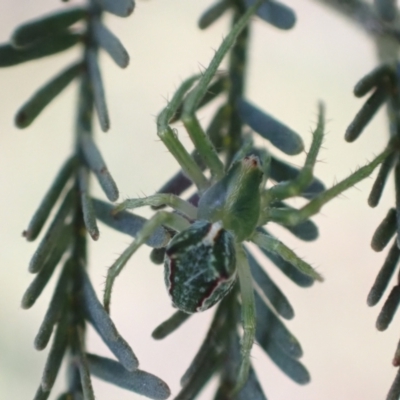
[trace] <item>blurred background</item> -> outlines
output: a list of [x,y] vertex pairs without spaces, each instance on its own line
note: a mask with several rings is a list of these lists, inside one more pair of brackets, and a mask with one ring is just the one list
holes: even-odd
[[[370,310],[366,304],[366,297],[386,254],[373,252],[369,245],[374,230],[395,202],[391,181],[378,207],[370,210],[366,200],[373,181],[368,179],[325,207],[314,220],[320,228],[320,239],[312,243],[302,243],[285,232],[275,229],[282,240],[321,272],[327,280],[308,289],[297,288],[273,266],[266,264],[267,270],[295,307],[296,317],[286,325],[301,342],[305,354],[302,360],[311,373],[312,383],[302,387],[289,380],[255,344],[253,361],[268,398],[274,400],[332,400],[336,399],[373,400],[384,398],[397,372],[390,363],[399,338],[400,318],[396,317],[387,332],[379,333],[375,328],[375,320],[382,304]],[[55,278],[31,310],[20,309],[20,300],[32,277],[27,270],[28,262],[38,243],[28,243],[20,236],[53,178],[72,148],[77,86],[72,85],[57,98],[27,130],[17,130],[13,124],[14,114],[33,92],[66,65],[79,56],[79,49],[72,49],[64,54],[0,70],[0,244],[0,399],[28,399],[33,397],[39,383],[47,351],[38,352],[33,349],[33,340],[44,314],[54,286]],[[353,97],[352,88],[359,78],[376,66],[375,47],[372,39],[338,15],[310,0],[284,0],[297,13],[297,24],[292,31],[282,32],[256,19],[252,25],[253,40],[249,55],[247,98],[301,134],[308,147],[316,119],[317,101],[324,100],[327,110],[327,134],[315,173],[328,186],[345,177],[383,149],[387,139],[385,112],[380,111],[357,142],[348,145],[343,138],[345,130],[363,101]],[[121,40],[131,55],[131,62],[127,70],[119,70],[105,53],[101,55],[101,63],[111,119],[111,129],[106,135],[97,128],[96,140],[120,190],[121,199],[153,194],[179,167],[157,138],[155,126],[155,117],[183,79],[202,70],[207,65],[229,27],[229,17],[223,19],[201,32],[196,25],[199,16],[215,0],[138,0],[134,14],[126,20],[106,15],[106,24]],[[167,382],[175,395],[179,389],[179,380],[196,351],[207,329],[213,310],[193,317],[174,334],[159,343],[151,339],[151,331],[173,312],[164,287],[162,267],[151,264],[148,259],[149,251],[146,247],[133,257],[117,281],[114,291],[111,313],[119,331],[131,345],[139,359],[141,368],[157,375]],[[90,273],[97,293],[101,296],[107,268],[130,242],[130,238],[112,231],[101,225],[101,238],[90,246]],[[0,40],[5,43],[18,24],[66,6],[51,0],[2,0],[0,7]],[[95,391],[98,399],[135,399],[141,397],[94,379]],[[108,355],[107,349],[89,328],[88,351]],[[51,398],[56,398],[64,384],[64,376],[61,372]],[[186,132],[178,125],[179,138],[190,148]],[[203,391],[201,399],[210,399],[215,382]],[[295,165],[302,165],[305,154],[289,159]],[[94,194],[105,199],[96,182],[93,182]],[[201,114],[201,121],[207,122],[208,110]],[[143,210],[144,217],[150,215],[150,210]]]

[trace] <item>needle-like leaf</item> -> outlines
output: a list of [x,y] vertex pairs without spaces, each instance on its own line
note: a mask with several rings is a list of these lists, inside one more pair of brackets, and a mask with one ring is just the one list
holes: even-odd
[[89,191],[88,189],[89,183],[88,170],[84,167],[79,168],[78,183],[81,201],[82,211],[85,225],[88,232],[94,241],[99,238],[99,230],[97,226],[96,215],[92,201],[92,199],[89,195]]
[[[108,226],[122,233],[135,237],[147,221],[146,219],[127,211],[118,212],[117,214],[113,213],[115,206],[113,205],[97,199],[93,199],[93,205],[98,219]],[[158,248],[162,247],[169,240],[170,236],[164,228],[158,227],[146,243],[148,246]]]
[[200,29],[205,29],[211,25],[217,20],[230,8],[231,4],[229,0],[221,0],[214,4],[203,13],[198,22],[198,25]]
[[286,297],[282,292],[271,279],[268,275],[248,250],[247,255],[253,279],[264,294],[271,303],[278,314],[287,319],[292,319],[294,316],[294,311],[291,305]]
[[345,140],[348,142],[352,142],[356,140],[381,106],[387,98],[387,91],[383,86],[379,86],[367,100],[348,127],[345,134]]
[[376,324],[376,328],[380,331],[386,330],[391,322],[400,302],[400,286],[396,284],[392,289],[377,319]]
[[375,231],[373,237],[371,241],[371,246],[373,250],[378,251],[382,251],[396,232],[397,222],[397,213],[395,209],[391,208],[388,212],[386,216],[383,220],[379,225]]
[[68,248],[71,242],[71,229],[67,229],[60,238],[55,247],[49,256],[44,263],[43,267],[36,276],[26,291],[23,297],[21,304],[22,308],[26,309],[31,307],[36,301],[42,292],[47,283],[51,277],[56,267],[60,261],[62,257]]
[[0,45],[0,67],[7,67],[16,65],[25,62],[45,57],[64,51],[77,44],[83,37],[79,34],[65,32],[51,37],[42,41],[40,41],[29,47],[21,49],[17,49],[10,44],[6,44]]
[[[277,1],[273,0],[270,0],[263,3],[259,8],[256,13],[260,18],[269,23],[277,28],[285,30],[291,29],[295,24],[296,20],[296,16],[293,10],[285,5]],[[245,2],[249,7],[255,3],[255,0],[246,0]]]
[[118,359],[124,368],[129,371],[134,371],[138,366],[138,360],[128,344],[122,337],[117,330],[109,315],[106,312],[97,297],[89,279],[85,271],[81,268],[82,285],[82,304],[86,317],[96,330],[104,342]]
[[126,17],[130,15],[133,11],[135,6],[135,1],[133,0],[96,0],[99,4],[104,10],[121,17]]
[[104,25],[99,20],[93,21],[93,33],[98,45],[104,49],[111,57],[117,65],[123,68],[127,67],[129,63],[129,55],[128,53],[118,38]]
[[59,370],[65,352],[67,347],[68,341],[68,313],[65,313],[59,322],[55,333],[53,342],[47,359],[42,378],[41,384],[44,391],[50,391],[53,386]]
[[304,145],[300,136],[288,127],[271,116],[243,99],[239,102],[238,107],[239,113],[244,123],[248,125],[256,132],[264,138],[268,140],[277,148],[287,154],[292,155],[298,154],[304,150]]
[[370,207],[376,207],[378,204],[382,195],[384,187],[386,183],[388,177],[395,164],[397,157],[397,153],[393,153],[388,155],[382,163],[380,167],[379,171],[372,188],[370,194],[368,198],[368,203]]
[[67,217],[71,212],[74,200],[74,192],[72,189],[65,197],[54,218],[54,219],[30,261],[29,267],[29,271],[33,273],[40,271],[50,254],[56,246],[58,241],[68,228],[68,227],[65,223]]
[[98,117],[101,128],[104,132],[108,131],[110,127],[110,123],[108,110],[106,102],[104,87],[98,62],[98,55],[96,50],[92,49],[88,49],[86,59],[89,77],[93,93],[94,102]]
[[55,325],[60,319],[67,303],[67,299],[72,270],[75,263],[73,259],[69,259],[65,264],[59,278],[45,316],[37,334],[35,338],[34,345],[37,350],[41,350],[45,348],[49,341]]
[[182,325],[191,315],[180,311],[176,311],[173,315],[158,326],[152,333],[152,337],[157,340],[163,339],[167,336],[172,333]]
[[20,109],[15,116],[15,123],[20,128],[25,128],[30,125],[49,103],[64,89],[71,83],[73,79],[77,77],[82,69],[82,63],[80,62],[71,66],[64,70],[36,92],[32,96]]
[[379,273],[368,295],[367,302],[368,306],[373,306],[378,303],[387,287],[390,280],[395,270],[397,265],[400,258],[400,251],[395,240],[392,246]]
[[87,359],[89,364],[90,372],[99,378],[114,384],[122,388],[126,389],[155,400],[163,400],[168,398],[170,394],[170,390],[166,383],[159,378],[151,374],[141,370],[129,371],[124,368],[121,364],[116,361],[103,357],[98,356],[91,354],[87,354]]
[[80,142],[81,148],[87,164],[92,171],[97,177],[98,181],[107,197],[111,201],[116,201],[119,196],[118,188],[107,167],[102,156],[95,143],[91,135],[83,133],[80,138]]
[[32,241],[36,239],[40,232],[50,213],[67,183],[71,177],[75,169],[77,162],[76,157],[70,157],[64,164],[58,173],[52,184],[48,190],[38,208],[34,214],[27,228],[23,233],[23,235],[28,241]]
[[255,299],[257,314],[257,319],[256,340],[265,351],[271,346],[277,346],[290,357],[298,359],[302,357],[303,353],[300,343],[290,332],[283,323],[267,305],[257,292],[255,292]]
[[362,97],[385,80],[393,75],[393,70],[388,64],[384,64],[379,66],[373,70],[365,76],[355,85],[354,90],[354,95],[357,97]]
[[87,9],[76,7],[78,8],[71,8],[45,16],[39,19],[31,21],[20,26],[13,32],[11,39],[12,45],[17,48],[21,48],[31,46],[37,42],[63,32],[69,27],[87,16]]

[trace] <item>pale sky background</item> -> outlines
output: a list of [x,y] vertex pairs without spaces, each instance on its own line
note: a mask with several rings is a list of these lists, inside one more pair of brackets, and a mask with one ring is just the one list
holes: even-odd
[[[303,387],[293,383],[254,345],[253,362],[269,400],[374,400],[384,398],[395,376],[391,361],[400,334],[400,316],[396,316],[388,331],[380,333],[375,330],[375,320],[382,304],[371,309],[366,306],[366,297],[387,252],[376,253],[368,246],[374,230],[395,200],[390,182],[378,208],[371,210],[366,201],[373,180],[369,179],[327,206],[315,220],[320,228],[320,239],[313,243],[302,243],[284,232],[280,237],[323,274],[326,281],[307,289],[297,288],[270,265],[265,266],[295,307],[296,317],[286,325],[301,342],[304,352],[303,362],[311,372],[312,382]],[[76,87],[72,84],[27,130],[21,131],[13,127],[14,113],[31,93],[79,55],[78,50],[71,50],[62,55],[0,71],[0,178],[1,186],[0,209],[0,260],[0,399],[32,399],[41,377],[47,350],[37,353],[32,344],[54,286],[54,279],[31,310],[20,309],[20,300],[32,277],[26,268],[37,243],[26,243],[21,235],[38,203],[71,149]],[[297,26],[289,32],[282,32],[258,20],[253,22],[247,98],[284,122],[302,135],[306,143],[310,143],[310,129],[315,125],[317,100],[325,101],[329,120],[326,138],[316,173],[328,186],[347,175],[383,149],[387,132],[384,111],[377,115],[358,141],[348,145],[343,138],[345,129],[364,101],[352,97],[352,89],[357,80],[376,65],[374,43],[349,23],[310,0],[285,0],[297,13]],[[215,0],[138,0],[134,15],[126,20],[107,15],[106,23],[125,45],[131,56],[131,65],[122,71],[104,54],[101,59],[112,127],[109,133],[97,132],[98,145],[119,187],[122,198],[150,195],[177,170],[177,164],[156,137],[155,116],[183,79],[197,72],[207,64],[226,33],[229,19],[224,18],[203,33],[196,28],[197,17]],[[196,316],[170,337],[158,343],[150,338],[151,330],[173,312],[164,288],[162,268],[148,262],[148,248],[144,248],[132,259],[116,283],[112,306],[112,315],[119,330],[137,354],[141,368],[159,376],[169,384],[175,395],[179,389],[179,380],[197,349],[206,330],[213,311]],[[101,238],[90,248],[90,271],[97,293],[101,295],[106,269],[130,242],[130,238],[101,227]],[[6,42],[15,25],[65,6],[55,1],[2,0],[0,7],[0,41]],[[137,399],[141,397],[94,379],[96,399]],[[108,356],[108,351],[93,332],[89,331],[89,351]],[[55,399],[64,387],[64,376],[62,372],[51,397]],[[186,132],[178,125],[179,137],[189,146]],[[212,391],[209,387],[202,395],[201,400],[210,399]],[[300,166],[304,159],[303,154],[291,161]],[[104,198],[96,183],[93,188],[97,196]],[[206,122],[208,111],[200,117]]]

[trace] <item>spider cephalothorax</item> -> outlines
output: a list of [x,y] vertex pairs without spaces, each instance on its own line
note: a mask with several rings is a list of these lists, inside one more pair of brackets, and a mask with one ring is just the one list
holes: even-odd
[[258,221],[260,210],[260,186],[263,177],[263,173],[260,167],[260,162],[257,156],[250,155],[234,163],[230,168],[225,176],[219,181],[211,186],[200,198],[198,209],[198,218],[208,220],[213,222],[220,220],[224,228],[233,232],[238,241],[242,241],[250,236],[256,227]]

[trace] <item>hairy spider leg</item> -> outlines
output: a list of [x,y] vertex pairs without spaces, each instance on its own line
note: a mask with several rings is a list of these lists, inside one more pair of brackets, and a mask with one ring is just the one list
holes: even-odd
[[235,42],[238,36],[247,25],[251,17],[262,3],[262,0],[258,0],[253,6],[249,8],[236,24],[232,30],[226,37],[214,56],[209,66],[204,72],[196,86],[187,96],[184,102],[182,120],[195,147],[205,163],[209,167],[212,177],[216,180],[221,179],[224,173],[224,166],[219,157],[210,139],[205,133],[196,117],[195,112],[201,100],[204,96],[211,81],[215,75],[223,59]]
[[177,161],[185,174],[192,180],[201,193],[209,187],[209,183],[207,179],[200,168],[193,159],[189,153],[180,142],[175,132],[168,124],[182,103],[184,96],[194,83],[200,77],[196,76],[185,80],[178,89],[166,107],[159,115],[157,119],[157,133],[159,137]]
[[134,199],[128,199],[122,202],[115,207],[113,211],[113,215],[127,209],[132,209],[144,206],[152,206],[156,207],[165,205],[170,207],[186,216],[190,219],[193,220],[197,218],[197,208],[188,202],[184,200],[173,194],[167,194],[161,193],[153,195],[142,198]]
[[310,265],[296,255],[293,251],[280,241],[272,236],[256,231],[249,240],[266,250],[277,254],[294,266],[303,273],[318,281],[323,281],[322,276]]
[[348,177],[320,194],[300,209],[287,209],[271,208],[263,210],[263,215],[264,225],[267,221],[271,221],[290,226],[295,226],[311,217],[319,212],[324,205],[328,202],[370,175],[378,165],[382,163],[394,150],[390,145],[387,148],[370,162],[356,171]]
[[[263,205],[267,207],[271,201],[279,201],[299,195],[309,186],[313,179],[313,172],[317,157],[323,141],[325,122],[325,111],[323,103],[319,103],[318,108],[318,120],[316,130],[311,134],[313,135],[312,142],[303,167],[297,177],[292,180],[279,183],[267,190],[263,194]],[[261,221],[260,225],[266,224]]]
[[[168,124],[170,120],[183,100],[183,109],[182,120],[193,143],[197,152],[210,170],[212,177],[216,180],[222,179],[224,172],[224,166],[217,153],[210,139],[205,133],[196,117],[195,112],[201,100],[204,96],[223,59],[234,43],[241,32],[246,26],[252,16],[264,0],[257,0],[254,5],[250,7],[226,37],[214,56],[209,66],[200,77],[193,77],[183,83],[176,93],[171,101],[158,118],[158,135],[180,164],[181,168],[196,185],[201,193],[210,185],[200,169],[179,141],[173,130]],[[185,94],[191,87],[198,78],[199,81],[195,88],[184,98]]]
[[[222,178],[224,174],[224,165],[219,158],[216,150],[210,139],[201,126],[195,114],[195,109],[187,110],[186,104],[190,104],[185,101],[184,104],[184,109],[182,117],[182,120],[189,135],[198,153],[206,165],[210,170],[212,178],[216,181]],[[188,98],[191,94],[189,92]]]
[[[109,269],[107,274],[104,295],[104,307],[107,312],[109,312],[110,308],[111,293],[114,282],[116,278],[132,255],[136,252],[138,248],[148,240],[157,228],[163,225],[168,227],[178,232],[187,229],[191,224],[182,216],[165,211],[159,211],[150,219],[145,223],[135,239]],[[167,242],[162,245],[167,245]]]
[[236,249],[237,265],[242,303],[241,308],[242,317],[243,335],[241,341],[241,347],[242,359],[235,387],[232,392],[237,393],[243,387],[247,380],[250,367],[250,353],[254,342],[256,327],[256,313],[254,295],[254,291],[252,277],[249,265],[245,251],[242,245],[237,242],[235,246]]
[[322,143],[324,131],[324,124],[325,117],[324,106],[320,102],[319,107],[318,123],[316,129],[313,133],[313,140],[303,168],[296,179],[278,184],[262,193],[262,209],[260,214],[259,225],[261,226],[271,221],[290,226],[298,225],[319,212],[325,204],[345,191],[370,175],[378,165],[384,161],[394,150],[390,144],[385,150],[369,163],[360,168],[348,177],[317,196],[300,209],[287,209],[268,207],[272,201],[281,200],[301,194],[307,187],[311,183],[313,175],[313,169],[316,162],[318,153]]

